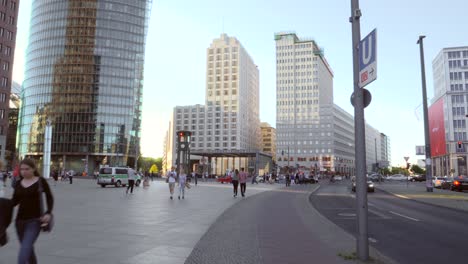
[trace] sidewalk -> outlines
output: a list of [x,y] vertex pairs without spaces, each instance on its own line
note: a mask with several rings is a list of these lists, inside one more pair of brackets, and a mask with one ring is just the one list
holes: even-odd
[[432,193],[426,191],[425,183],[383,183],[379,184],[377,183],[374,185],[379,189],[405,199],[411,199],[420,202],[461,210],[468,211],[468,192],[458,192],[447,190],[443,190],[434,188]]
[[[322,216],[309,202],[309,197],[313,191],[318,189],[320,185],[305,185],[266,192],[245,198],[224,212],[199,241],[185,263],[190,264],[215,264],[219,263],[232,264],[267,264],[286,263],[290,264],[317,263],[332,264],[361,263],[356,260],[346,260],[338,255],[351,256],[355,252],[356,244],[355,238]],[[379,253],[371,247],[370,254],[375,261],[369,263],[395,263]]]
[[[55,226],[53,232],[41,234],[36,244],[36,251],[39,263],[62,264],[179,264],[183,263],[196,244],[214,221],[227,209],[241,200],[232,198],[232,186],[224,184],[201,184],[186,191],[185,200],[169,199],[168,185],[164,181],[151,182],[150,188],[137,187],[133,194],[125,195],[125,189],[111,187],[101,188],[95,181],[85,180],[77,180],[72,183],[60,182],[55,187],[53,180],[49,180],[55,199],[54,211],[55,217]],[[7,229],[11,240],[6,246],[0,249],[0,264],[16,263],[19,244],[15,232],[14,223]],[[247,187],[251,196],[280,186],[261,186],[253,188]],[[12,189],[7,187],[5,195],[11,197]]]

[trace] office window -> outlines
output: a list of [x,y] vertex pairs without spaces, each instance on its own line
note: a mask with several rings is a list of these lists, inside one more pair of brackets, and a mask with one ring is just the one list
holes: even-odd
[[4,62],[3,65],[3,70],[5,71],[9,71],[9,62]]
[[0,109],[0,119],[4,119],[5,115],[5,110],[4,109]]
[[5,13],[1,12],[0,13],[0,20],[5,21],[6,15]]
[[15,20],[14,21],[14,17],[10,16],[8,22],[9,24],[13,25]]
[[8,78],[4,77],[3,76],[0,84],[1,87],[7,87],[8,85]]

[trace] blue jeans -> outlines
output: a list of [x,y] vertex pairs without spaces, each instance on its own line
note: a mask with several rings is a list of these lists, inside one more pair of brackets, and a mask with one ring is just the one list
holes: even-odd
[[37,260],[36,256],[34,252],[34,244],[38,237],[41,229],[41,223],[39,219],[30,219],[26,220],[16,220],[16,226],[17,234],[21,244],[18,259],[18,264],[36,264]]

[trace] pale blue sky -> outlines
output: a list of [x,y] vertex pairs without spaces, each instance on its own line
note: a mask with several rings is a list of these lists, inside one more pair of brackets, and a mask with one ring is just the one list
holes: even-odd
[[[325,55],[334,72],[334,101],[348,112],[354,113],[349,100],[352,89],[351,25],[348,21],[350,13],[350,0],[329,0],[325,1],[311,0],[246,0],[230,1],[208,0],[154,0],[147,39],[143,112],[142,151],[144,156],[162,157],[163,141],[174,105],[204,104],[205,91],[206,47],[223,32],[238,38],[259,67],[260,75],[260,119],[276,126],[275,45],[273,34],[280,31],[295,31],[301,37],[313,37],[325,51]],[[363,37],[374,28],[378,28],[378,79],[367,87],[372,94],[373,100],[366,110],[366,121],[391,138],[392,156],[393,165],[404,164],[403,156],[411,156],[411,161],[416,162],[415,145],[424,145],[420,69],[419,48],[416,42],[420,34],[426,35],[425,47],[428,95],[431,99],[433,93],[432,70],[432,61],[443,47],[468,46],[467,21],[468,0],[394,0],[390,1],[360,0],[363,16],[361,20],[361,33]],[[31,0],[22,0],[20,7],[20,16],[18,22],[17,50],[15,54],[14,81],[22,82],[24,74],[24,55],[27,45]]]

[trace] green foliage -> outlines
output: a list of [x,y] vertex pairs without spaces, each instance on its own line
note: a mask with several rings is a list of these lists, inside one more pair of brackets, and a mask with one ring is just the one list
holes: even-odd
[[[138,161],[138,168],[142,170],[144,172],[149,171],[151,168],[155,163],[157,168],[161,168],[162,164],[162,158],[141,157],[140,157]],[[158,160],[161,160],[161,165],[158,164]]]
[[412,171],[416,174],[425,174],[425,170],[418,166],[418,165],[415,164],[411,166],[411,171]]
[[399,167],[392,167],[390,175],[391,174],[406,174],[404,175],[408,174],[407,170]]
[[388,168],[386,167],[381,169],[381,174],[384,175],[390,175],[391,174],[391,170]]

